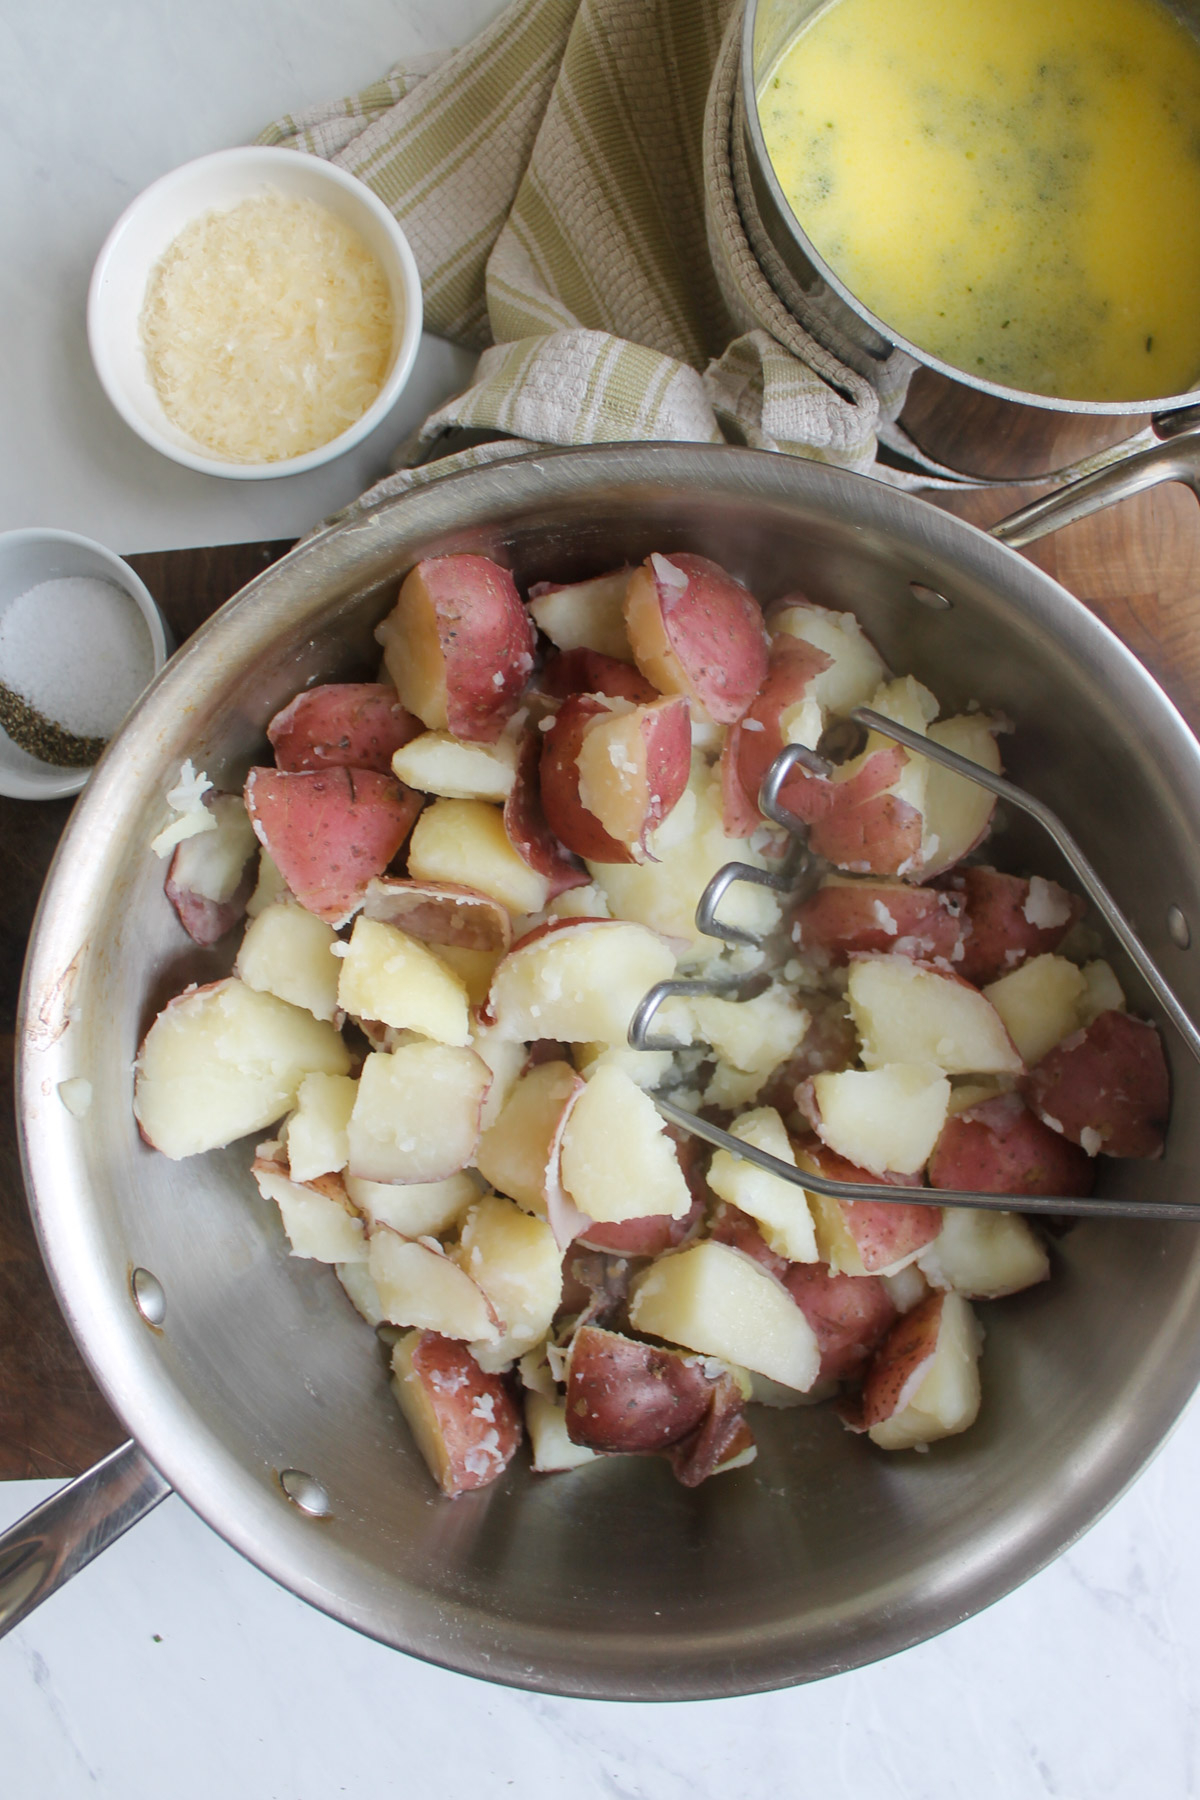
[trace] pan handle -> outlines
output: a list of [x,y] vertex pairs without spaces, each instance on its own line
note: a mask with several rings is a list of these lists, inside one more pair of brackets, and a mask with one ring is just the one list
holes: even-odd
[[131,1439],[36,1507],[0,1536],[0,1638],[23,1621],[39,1604],[120,1537],[172,1491]]
[[1167,481],[1178,481],[1191,488],[1200,500],[1200,433],[1181,429],[1181,434],[1100,469],[1061,489],[1031,503],[991,527],[991,535],[1017,550],[1058,529]]

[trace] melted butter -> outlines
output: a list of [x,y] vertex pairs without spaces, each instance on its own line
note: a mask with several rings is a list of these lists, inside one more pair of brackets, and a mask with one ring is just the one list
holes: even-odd
[[1070,399],[1119,402],[1185,393],[1200,377],[1200,46],[1157,0],[836,0],[794,39],[760,89],[759,106],[768,152],[797,218],[817,249],[853,294],[900,336],[962,370],[1009,387]]

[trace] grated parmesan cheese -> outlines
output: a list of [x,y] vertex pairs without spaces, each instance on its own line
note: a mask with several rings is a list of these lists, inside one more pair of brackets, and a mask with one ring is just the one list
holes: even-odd
[[233,462],[270,462],[301,455],[331,441],[358,420],[375,399],[387,375],[393,338],[392,302],[384,271],[357,231],[316,202],[269,191],[227,210],[202,214],[179,234],[151,273],[139,324],[150,376],[169,419],[202,446]]

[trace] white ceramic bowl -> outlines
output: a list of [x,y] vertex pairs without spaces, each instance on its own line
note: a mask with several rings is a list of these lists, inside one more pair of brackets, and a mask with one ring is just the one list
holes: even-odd
[[[99,543],[70,532],[33,528],[0,534],[0,617],[13,600],[43,582],[72,577],[105,579],[124,591],[136,603],[150,633],[156,676],[164,666],[172,648],[161,614],[146,587],[124,561]],[[20,748],[0,728],[0,793],[16,799],[49,800],[76,794],[92,774],[90,768],[64,768],[43,761]]]
[[[128,425],[154,449],[193,470],[235,479],[262,479],[300,473],[326,463],[362,440],[385,418],[403,390],[418,349],[422,325],[420,276],[405,236],[383,203],[359,180],[315,156],[274,147],[249,146],[220,151],[184,165],[151,184],[121,215],[102,249],[93,272],[88,297],[88,339],[94,366],[109,399]],[[389,371],[376,400],[352,426],[325,444],[300,456],[263,463],[229,462],[207,451],[168,419],[147,372],[139,324],[148,279],[156,262],[190,221],[210,211],[226,209],[268,190],[318,203],[356,229],[377,258],[389,282],[395,323]]]

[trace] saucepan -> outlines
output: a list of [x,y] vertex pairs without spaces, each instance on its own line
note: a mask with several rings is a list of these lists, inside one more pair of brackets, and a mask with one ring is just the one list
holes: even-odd
[[[0,1543],[0,1617],[12,1622],[170,1488],[268,1575],[351,1627],[455,1671],[564,1695],[641,1700],[721,1697],[807,1681],[880,1658],[946,1629],[1025,1580],[1083,1532],[1135,1477],[1171,1429],[1200,1375],[1200,1235],[1191,1224],[1088,1220],[1056,1241],[1052,1281],[986,1310],[983,1413],[973,1430],[918,1454],[883,1455],[822,1406],[768,1414],[756,1464],[689,1491],[657,1459],[613,1458],[563,1475],[537,1476],[515,1463],[497,1485],[449,1502],[437,1494],[389,1394],[384,1354],[325,1266],[295,1260],[253,1191],[245,1145],[173,1163],[140,1142],[131,1108],[131,1062],[149,1019],[187,981],[223,973],[215,952],[185,945],[149,846],[184,758],[228,789],[261,754],[265,722],[299,687],[370,667],[373,627],[392,605],[399,577],[422,556],[470,549],[508,562],[520,582],[584,576],[661,549],[690,548],[731,567],[765,602],[801,585],[817,603],[854,609],[895,669],[919,671],[951,711],[976,703],[1011,718],[1009,771],[1064,816],[1193,1018],[1200,1000],[1200,747],[1154,681],[1103,624],[1006,544],[876,481],[795,459],[705,446],[641,445],[536,454],[441,479],[313,536],[232,600],[174,658],[110,748],[77,806],[47,883],[27,959],[18,1083],[23,1159],[41,1246],[69,1325],[132,1441]],[[1140,483],[1198,477],[1195,447],[1165,446],[1019,518],[999,534],[1019,543]],[[1175,1091],[1166,1160],[1176,1174],[1200,1167],[1200,1070],[1164,1028]],[[995,857],[1055,868],[1011,820]],[[1134,970],[1120,966],[1135,1011],[1156,1011]]]
[[[1093,402],[1028,392],[979,377],[930,353],[865,303],[818,250],[786,196],[767,149],[758,103],[763,83],[796,33],[828,6],[828,0],[747,0],[742,26],[741,79],[733,120],[732,167],[738,202],[751,243],[781,299],[824,346],[864,374],[899,351],[912,359],[913,371],[900,421],[905,439],[931,463],[977,479],[997,481],[1034,480],[1077,469],[1092,458],[1167,439],[1200,424],[1200,370],[1187,392],[1111,402]],[[1200,35],[1200,9],[1187,0],[1169,10],[1192,35]],[[1162,194],[1145,196],[1148,206],[1169,205],[1166,178]],[[1032,275],[1021,270],[1016,285]]]

